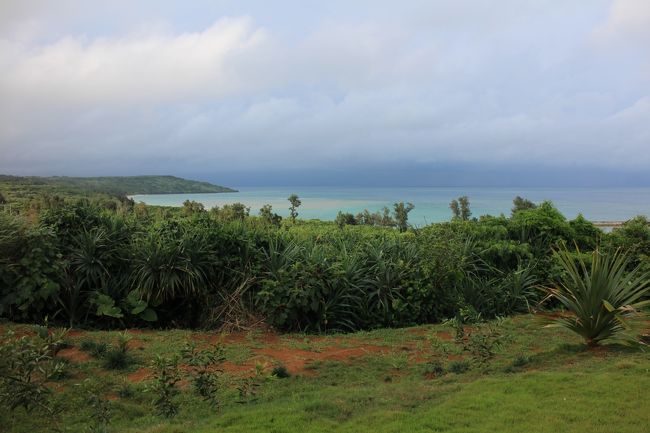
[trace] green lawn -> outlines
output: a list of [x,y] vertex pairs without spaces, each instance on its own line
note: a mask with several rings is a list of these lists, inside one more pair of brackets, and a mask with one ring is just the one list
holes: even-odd
[[[545,329],[533,316],[521,316],[505,320],[503,328],[506,341],[492,361],[482,367],[473,364],[468,372],[431,374],[431,361],[437,360],[448,369],[452,362],[470,358],[450,336],[450,327],[439,325],[322,337],[303,335],[275,336],[259,332],[231,335],[222,335],[176,330],[132,334],[131,352],[137,362],[123,372],[104,370],[101,359],[81,358],[78,349],[85,340],[114,342],[118,332],[94,332],[72,333],[68,340],[73,347],[62,353],[71,358],[66,377],[54,383],[54,398],[64,409],[56,425],[40,414],[10,413],[5,409],[0,411],[0,430],[10,432],[46,431],[53,426],[65,431],[82,432],[89,426],[92,412],[88,405],[89,389],[110,400],[112,420],[107,430],[111,432],[333,432],[650,432],[650,354],[614,346],[592,351],[585,350],[578,339],[563,330]],[[186,382],[181,382],[180,411],[176,418],[168,420],[155,415],[151,394],[144,391],[148,382],[146,366],[155,354],[170,356],[190,340],[206,345],[222,340],[227,358],[219,410],[195,396]],[[237,385],[259,364],[266,366],[265,375],[281,361],[293,375],[287,379],[261,378],[257,396],[246,403],[238,403]],[[4,324],[3,329],[11,328],[20,332],[30,330],[24,325]]]

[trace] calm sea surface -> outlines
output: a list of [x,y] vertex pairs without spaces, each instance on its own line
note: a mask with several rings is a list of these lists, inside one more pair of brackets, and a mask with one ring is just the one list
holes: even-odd
[[256,214],[264,204],[271,204],[274,211],[283,216],[288,216],[288,196],[294,192],[300,197],[302,204],[299,210],[299,218],[330,220],[334,219],[338,211],[357,213],[367,209],[374,212],[386,206],[392,208],[393,203],[401,201],[414,203],[415,208],[409,215],[409,222],[416,225],[449,220],[451,216],[449,201],[462,195],[468,195],[473,216],[509,214],[513,198],[519,195],[535,202],[550,200],[570,219],[581,213],[590,220],[625,220],[638,215],[650,215],[650,188],[491,188],[469,187],[461,188],[437,187],[365,188],[319,187],[241,187],[237,193],[136,195],[132,197],[135,201],[153,205],[180,206],[186,199],[203,203],[206,208],[237,202],[243,203],[251,208],[251,214]]

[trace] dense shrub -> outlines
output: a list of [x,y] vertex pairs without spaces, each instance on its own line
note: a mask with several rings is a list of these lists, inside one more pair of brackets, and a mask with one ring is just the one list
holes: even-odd
[[[107,327],[142,326],[154,322],[159,326],[198,327],[223,319],[224,304],[236,299],[238,311],[248,310],[251,316],[263,317],[278,329],[314,332],[345,331],[432,322],[456,316],[488,318],[526,311],[540,301],[538,286],[562,278],[564,270],[551,252],[565,244],[589,251],[597,247],[612,250],[622,247],[632,252],[631,265],[650,264],[650,230],[645,219],[639,217],[607,235],[581,216],[569,222],[549,201],[537,206],[519,206],[510,218],[486,216],[470,220],[459,219],[401,232],[392,226],[301,221],[272,224],[259,217],[224,218],[222,213],[182,209],[139,207],[112,209],[83,200],[74,203],[64,202],[43,208],[36,222],[0,213],[0,316],[19,321],[40,321],[47,316],[69,324]],[[247,290],[237,292],[245,281]]]
[[650,304],[650,300],[643,300],[650,292],[650,274],[639,265],[628,272],[629,258],[619,251],[605,255],[595,250],[589,263],[581,259],[577,259],[566,250],[559,250],[556,255],[566,272],[564,277],[554,286],[548,289],[549,296],[558,300],[572,314],[568,316],[555,318],[552,324],[569,329],[582,337],[588,345],[594,346],[603,341],[610,340],[628,341],[635,340],[635,336],[625,335],[631,328],[628,322],[632,318],[640,316],[639,310]]

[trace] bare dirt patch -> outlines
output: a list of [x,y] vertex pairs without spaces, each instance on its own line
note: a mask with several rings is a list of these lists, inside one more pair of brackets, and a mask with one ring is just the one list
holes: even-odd
[[317,352],[290,348],[286,347],[257,349],[255,353],[268,358],[272,361],[283,364],[291,373],[304,373],[306,365],[318,361],[332,361],[347,362],[372,354],[388,352],[388,348],[380,346],[368,345],[351,348],[339,348],[334,346],[326,347]]
[[75,347],[63,349],[57,353],[57,356],[64,358],[72,362],[77,363],[82,363],[91,361],[93,358],[88,354]]
[[454,339],[454,337],[451,332],[447,331],[438,331],[434,334],[440,339],[446,341],[450,341]]
[[86,335],[86,332],[81,330],[75,329],[70,329],[65,336],[74,338],[78,337],[82,337]]
[[139,339],[136,338],[129,341],[128,340],[127,346],[129,350],[143,350],[145,349],[145,345],[143,341]]
[[151,371],[147,368],[142,368],[140,369],[127,375],[127,379],[131,382],[134,383],[138,383],[146,380],[150,378],[151,376]]

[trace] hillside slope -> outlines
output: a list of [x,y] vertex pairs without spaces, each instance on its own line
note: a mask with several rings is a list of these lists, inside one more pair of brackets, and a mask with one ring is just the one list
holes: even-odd
[[31,176],[27,177],[0,175],[0,190],[11,196],[21,197],[45,193],[69,195],[88,193],[101,193],[113,195],[152,194],[185,193],[211,193],[234,192],[235,190],[206,182],[194,181],[172,176],[142,176],[98,177],[41,177]]

